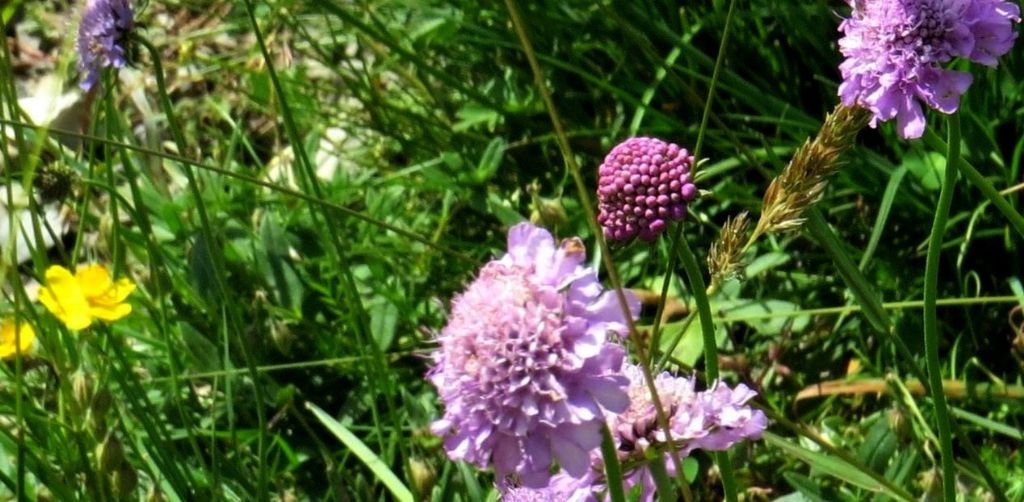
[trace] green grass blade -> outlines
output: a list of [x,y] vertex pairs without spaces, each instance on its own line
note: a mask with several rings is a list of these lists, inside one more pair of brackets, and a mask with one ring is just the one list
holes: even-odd
[[357,437],[346,428],[317,406],[311,403],[305,403],[307,407],[321,423],[361,461],[366,465],[389,490],[398,502],[414,502],[412,493],[380,458]]
[[601,450],[605,466],[606,480],[608,495],[613,502],[625,502],[625,495],[623,485],[623,478],[616,447],[615,442],[606,424],[602,429],[602,437]]
[[767,443],[806,463],[816,470],[869,491],[877,493],[885,494],[897,500],[908,501],[912,500],[892,490],[851,464],[841,459],[828,455],[812,451],[800,446],[770,432],[765,432],[763,437]]
[[883,307],[881,300],[854,263],[844,250],[837,236],[831,229],[818,209],[812,206],[806,213],[807,217],[806,227],[810,233],[826,251],[836,265],[837,270],[853,293],[856,300],[862,307],[862,312],[875,329],[883,333],[889,333],[891,322]]
[[893,172],[887,185],[879,206],[878,212],[868,244],[860,260],[858,268],[864,270],[872,257],[880,241],[893,204],[902,181],[907,172],[906,166],[902,166]]

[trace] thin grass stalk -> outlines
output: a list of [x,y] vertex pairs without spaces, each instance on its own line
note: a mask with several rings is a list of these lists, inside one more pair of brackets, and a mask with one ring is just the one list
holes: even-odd
[[[341,295],[351,307],[360,346],[368,346],[373,357],[368,369],[370,378],[380,378],[383,398],[391,423],[393,439],[401,430],[402,423],[396,400],[398,393],[383,351],[373,337],[369,324],[369,319],[361,298],[337,228],[338,222],[327,217],[324,211],[314,204],[310,204],[311,217],[315,223],[319,214],[323,219],[331,245],[329,249],[338,265],[343,284]],[[245,0],[245,7],[279,104],[285,129],[300,168],[300,180],[311,189],[317,198],[323,199],[324,195],[315,171],[306,151],[285,92],[278,75],[262,31],[257,21],[252,0]],[[371,400],[370,411],[377,430],[378,444],[382,453],[393,451],[385,447],[384,441],[386,437],[376,400]],[[405,471],[409,472],[408,459],[405,442],[398,439],[392,443],[397,446]]]
[[[150,284],[154,291],[154,307],[157,315],[153,319],[160,337],[167,347],[167,355],[170,383],[168,395],[185,431],[194,454],[205,472],[209,468],[202,452],[179,394],[181,369],[173,349],[174,343],[168,329],[168,316],[166,304],[164,300],[164,278],[170,276],[160,247],[155,239],[152,224],[138,182],[138,175],[131,158],[123,148],[117,148],[118,153],[134,206],[125,200],[124,205],[132,215],[132,221],[138,225],[144,240],[147,252],[151,280]],[[122,120],[117,120],[112,116],[108,123],[110,133],[120,138],[125,130]],[[115,186],[104,187],[113,199],[122,199]],[[217,454],[216,444],[210,444],[210,456],[215,459]],[[189,383],[187,389],[194,393],[194,387]]]
[[[854,293],[862,313],[868,309],[867,305],[880,300],[867,280],[842,248],[835,233],[831,230],[818,209],[811,207],[807,212],[807,229],[832,258],[841,272],[841,276]],[[925,307],[923,301],[879,303],[880,307],[869,316],[869,321],[886,327],[882,332],[896,347],[911,371],[926,388],[927,393],[933,387],[925,370],[915,360],[915,355],[901,338],[890,328],[893,324],[886,309],[896,310],[907,308]],[[1001,488],[994,481],[994,477],[979,456],[972,449],[967,451],[971,463],[983,476],[993,493],[1002,494]],[[945,299],[935,302],[944,305],[968,305],[993,301],[1017,302],[1016,297],[992,297],[981,301],[973,299]],[[827,309],[812,309],[804,312],[818,314],[847,312],[852,310],[847,307]],[[969,441],[962,429],[952,422],[954,431],[960,441]],[[854,287],[861,283],[864,287]]]
[[617,447],[607,424],[602,424],[602,437],[601,450],[605,468],[605,478],[608,495],[612,502],[625,502],[626,499],[624,490],[622,470],[618,458]]
[[955,165],[959,163],[961,136],[959,115],[955,113],[948,118],[948,138],[947,163],[929,241],[924,282],[924,343],[926,354],[926,363],[930,385],[929,389],[935,410],[935,414],[941,457],[942,471],[941,475],[943,499],[948,502],[955,502],[955,470],[950,419],[945,396],[942,390],[942,365],[939,355],[939,346],[940,338],[937,315],[938,279],[941,248],[953,196],[957,172]]
[[[13,275],[12,283],[16,289],[14,297],[15,314],[13,319],[15,334],[15,347],[21,347],[20,326],[23,308],[19,291],[24,293],[17,261],[16,244],[20,226],[15,224],[15,213],[13,200],[14,164],[10,151],[10,145],[6,127],[0,127],[0,147],[4,164],[4,174],[6,186],[6,202],[8,209],[8,227],[10,231],[10,254],[11,268],[7,271]],[[18,500],[25,499],[27,445],[25,441],[26,424],[24,414],[23,392],[24,388],[24,374],[23,357],[19,350],[15,350],[15,391],[16,465],[14,493]],[[12,70],[10,46],[5,43],[0,55],[0,68],[5,78],[0,100],[0,117],[6,118],[8,114],[15,119],[18,115],[17,98]],[[23,153],[24,143],[21,130],[15,129],[15,140],[19,153]],[[0,26],[6,34],[7,26],[0,15]],[[6,268],[6,257],[2,257],[0,261]]]
[[[702,333],[704,340],[705,377],[709,387],[718,378],[717,355],[717,342],[715,338],[705,286],[696,259],[682,235],[684,223],[678,222],[672,235],[669,256],[669,260],[662,286],[652,332],[652,339],[658,339],[661,317],[667,301],[669,283],[677,264],[676,259],[682,258],[689,278],[692,293],[700,311],[700,297],[705,303],[706,313],[700,312]],[[730,0],[721,42],[719,46],[694,149],[694,157],[697,163],[693,169],[695,177],[699,166],[708,123],[710,118],[715,92],[724,64],[724,59],[738,0]],[[727,502],[735,502],[737,498],[737,490],[728,452],[724,451],[714,455],[720,472]],[[682,484],[686,484],[684,472],[680,469],[677,473]],[[692,261],[693,271],[685,262]]]
[[[638,331],[627,301],[623,287],[601,227],[597,220],[596,213],[587,188],[572,150],[565,130],[526,30],[516,0],[506,0],[513,27],[521,43],[534,77],[535,83],[542,97],[556,133],[556,139],[565,162],[575,183],[580,201],[589,226],[598,245],[602,261],[627,323],[630,338],[636,350],[643,376],[655,408],[657,421],[666,436],[666,442],[672,443],[671,429],[662,403],[655,386],[650,364],[650,356]],[[692,494],[683,474],[682,463],[676,450],[670,450],[670,455],[675,466],[681,482],[679,488],[686,502],[692,501]]]
[[[717,341],[709,299],[706,292],[707,288],[699,264],[688,242],[681,238],[680,256],[698,312],[703,342],[703,351],[705,363],[705,379],[709,388],[715,384],[719,377],[717,346]],[[714,453],[715,459],[720,471],[726,501],[733,502],[738,500],[738,492],[728,449]]]
[[[951,164],[964,175],[967,180],[973,185],[1006,217],[1010,224],[1020,236],[1024,238],[1024,216],[1017,212],[1001,193],[967,160],[960,156],[954,161],[948,158],[947,165]],[[930,129],[926,129],[923,139],[926,144],[931,148],[938,151],[947,151],[950,146]]]
[[[184,162],[183,166],[190,192],[194,199],[200,220],[200,232],[207,245],[214,270],[217,302],[223,306],[222,314],[228,322],[226,329],[236,333],[246,366],[253,381],[258,428],[257,443],[258,473],[257,495],[259,499],[265,498],[267,481],[266,469],[267,459],[266,436],[266,416],[263,390],[259,383],[258,374],[255,370],[255,361],[249,350],[247,342],[238,329],[239,323],[235,317],[231,302],[226,301],[227,297],[222,256],[215,251],[216,245],[209,218],[192,165]],[[137,36],[133,39],[149,53],[154,72],[160,104],[180,155],[186,155],[187,144],[168,92],[159,50],[150,42],[144,38]]]
[[[182,156],[155,150],[146,147],[124,143],[93,135],[51,127],[50,132],[100,144],[109,144],[122,149],[153,156],[194,167],[201,170],[232,178],[252,185],[257,186],[313,204],[324,209],[357,219],[422,244],[437,251],[467,262],[477,262],[474,258],[436,243],[432,239],[395,226],[344,206],[287,187],[281,186],[250,176],[200,162]],[[18,120],[12,120],[0,117],[0,124],[13,126],[19,129],[28,129],[40,131],[48,129]]]
[[[723,36],[719,46],[710,81],[707,98],[705,102],[697,138],[694,149],[695,164],[692,169],[692,173],[695,178],[701,162],[701,155],[707,127],[711,114],[713,99],[724,65],[725,54],[735,12],[737,0],[730,0],[729,9],[726,16]],[[660,336],[661,320],[667,301],[669,285],[673,274],[678,264],[679,242],[682,238],[683,223],[675,223],[675,229],[672,233],[670,241],[670,248],[668,256],[668,265],[664,275],[658,304],[652,328],[652,340],[658,340]]]
[[825,451],[840,458],[856,468],[893,492],[898,495],[906,502],[913,501],[917,499],[905,489],[896,485],[890,480],[861,462],[857,457],[846,450],[836,447],[833,443],[806,424],[791,421],[783,415],[776,412],[769,407],[758,403],[752,403],[752,406],[763,411],[773,423],[776,423],[796,434],[809,439]]

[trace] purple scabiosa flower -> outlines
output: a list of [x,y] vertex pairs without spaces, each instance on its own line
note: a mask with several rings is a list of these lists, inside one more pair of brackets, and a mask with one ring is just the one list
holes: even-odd
[[[445,415],[431,426],[434,433],[442,437],[449,457],[483,467],[493,465],[499,484],[509,480],[526,487],[540,488],[548,481],[554,459],[570,475],[580,478],[589,468],[591,450],[599,446],[605,411],[620,412],[627,408],[627,378],[620,373],[624,357],[624,347],[609,340],[609,333],[626,334],[626,320],[615,295],[602,289],[594,269],[584,266],[585,250],[579,238],[568,239],[557,245],[549,232],[526,222],[510,228],[508,235],[508,254],[485,265],[477,278],[453,302],[449,324],[442,330],[428,375],[445,406]],[[639,311],[639,302],[629,294],[631,312]]]
[[637,137],[628,139],[613,148],[599,168],[598,192],[599,210],[598,220],[609,240],[628,241],[638,236],[643,240],[652,241],[666,228],[668,221],[683,219],[687,212],[687,204],[698,194],[690,172],[694,164],[694,158],[685,148],[653,138]]
[[844,35],[839,41],[840,50],[846,58],[839,68],[843,78],[839,94],[844,105],[865,107],[874,114],[871,125],[896,118],[898,133],[905,138],[919,138],[923,133],[926,123],[921,103],[946,114],[957,111],[960,98],[973,81],[969,73],[944,69],[941,65],[959,56],[989,66],[996,66],[998,57],[1009,51],[1017,37],[1011,23],[1020,21],[1018,6],[1005,0],[848,0],[854,8],[851,17],[843,21],[839,28]]
[[133,11],[128,0],[87,0],[79,28],[77,47],[79,55],[79,70],[84,76],[80,85],[82,89],[88,91],[99,81],[102,69],[106,67],[123,68],[127,63],[126,39],[129,32],[134,26]]
[[580,479],[574,478],[561,471],[550,479],[548,485],[540,488],[516,487],[503,488],[499,500],[503,502],[585,502],[593,500],[592,484],[594,480],[590,470],[587,475]]
[[[745,404],[757,394],[742,384],[732,389],[720,381],[707,391],[696,391],[694,378],[676,377],[666,372],[656,376],[654,383],[669,422],[673,444],[681,457],[685,457],[695,449],[724,450],[745,439],[758,439],[768,424],[764,413]],[[657,423],[656,411],[639,367],[628,363],[622,369],[630,381],[629,394],[631,405],[621,414],[607,414],[607,423],[616,442],[624,475],[623,485],[627,493],[639,489],[639,501],[651,502],[655,499],[656,489],[655,482],[647,463],[651,461],[663,462],[669,475],[675,476],[675,465],[666,449],[667,439],[663,429]],[[581,481],[590,480],[591,487],[578,491],[594,494],[582,500],[590,501],[605,500],[598,495],[606,489],[603,477],[603,461],[599,451],[592,454],[592,471]],[[652,460],[654,452],[663,452]],[[557,475],[551,483],[560,480]]]

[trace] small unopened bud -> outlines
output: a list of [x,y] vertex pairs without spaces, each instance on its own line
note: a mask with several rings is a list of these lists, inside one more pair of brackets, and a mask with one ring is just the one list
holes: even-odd
[[437,475],[436,471],[433,466],[422,459],[413,456],[409,461],[410,477],[415,490],[423,500],[427,499],[435,484]]
[[534,206],[530,216],[530,221],[535,224],[542,225],[549,228],[556,228],[564,226],[568,223],[568,217],[566,211],[561,203],[558,199],[549,199],[541,197],[535,197]]
[[41,166],[35,178],[35,185],[39,190],[44,200],[62,200],[72,194],[76,186],[79,182],[79,176],[77,172],[68,166],[61,164],[49,164]]
[[119,440],[112,435],[108,435],[103,442],[98,445],[95,450],[96,461],[100,472],[114,472],[120,467],[124,460],[124,453],[123,446]]
[[113,402],[113,398],[110,392],[105,389],[100,389],[94,394],[90,410],[93,414],[101,418],[105,418],[106,414],[110,409]]
[[44,487],[39,487],[36,491],[36,502],[52,502],[54,499],[52,494],[48,488]]
[[87,409],[93,396],[93,385],[92,378],[86,373],[82,371],[76,371],[72,377],[72,387],[73,397],[82,409]]
[[898,438],[904,438],[910,431],[910,424],[904,411],[898,408],[893,408],[888,412],[887,417],[890,428]]
[[296,336],[287,324],[276,319],[269,321],[269,324],[272,340],[279,351],[284,354],[290,354],[292,348],[296,340]]
[[128,500],[137,499],[135,492],[138,485],[138,477],[134,469],[130,465],[124,464],[112,474],[111,481],[112,487],[117,500]]
[[167,502],[167,498],[163,495],[162,491],[155,487],[153,487],[146,496],[145,501],[148,502]]

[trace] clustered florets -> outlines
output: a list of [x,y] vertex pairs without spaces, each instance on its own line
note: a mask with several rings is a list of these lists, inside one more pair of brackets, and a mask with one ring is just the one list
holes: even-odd
[[860,105],[875,114],[871,125],[896,118],[899,134],[905,138],[917,138],[923,134],[926,122],[920,102],[943,113],[952,113],[957,110],[961,96],[971,84],[972,76],[968,73],[945,69],[941,65],[958,57],[994,67],[998,58],[1010,50],[1016,37],[1012,24],[1020,21],[1018,5],[1002,0],[850,0],[854,12],[839,26],[844,35],[839,42],[840,50],[846,58],[840,66],[843,81],[838,91],[844,105]]
[[[657,376],[654,383],[666,414],[670,428],[673,450],[684,458],[694,450],[723,451],[740,441],[760,438],[767,425],[766,415],[746,404],[757,394],[742,384],[732,388],[718,381],[708,390],[696,391],[694,378],[676,377],[666,372]],[[629,389],[630,405],[624,413],[606,413],[606,421],[615,443],[623,473],[623,487],[628,494],[639,486],[639,502],[651,502],[655,499],[656,489],[649,462],[660,462],[672,477],[676,472],[667,449],[668,439],[657,423],[656,411],[640,368],[628,363],[622,369],[630,382]],[[563,500],[585,502],[606,500],[602,455],[595,450],[591,454],[591,470],[582,478],[574,479],[563,474],[555,475],[548,486],[541,489],[518,488],[511,497],[507,496],[502,500],[525,501]]]
[[[446,406],[444,417],[433,424],[432,431],[443,437],[449,456],[483,467],[493,465],[499,481],[509,477],[528,487],[543,486],[548,480],[553,460],[573,476],[582,476],[589,467],[589,452],[599,445],[605,410],[623,411],[628,404],[625,388],[629,380],[620,373],[625,352],[622,346],[609,340],[609,333],[626,334],[626,320],[614,294],[602,290],[595,271],[583,265],[585,250],[579,239],[569,239],[556,246],[551,233],[529,224],[520,224],[509,230],[507,255],[484,266],[476,280],[454,301],[449,322],[438,338],[439,345],[429,377]],[[635,298],[629,295],[634,314],[639,308]]]
[[77,48],[79,55],[79,69],[84,76],[80,85],[82,89],[88,91],[99,81],[102,69],[107,67],[122,68],[128,64],[126,46],[127,36],[134,26],[134,15],[129,0],[87,0],[78,33]]
[[599,168],[598,194],[599,206],[598,220],[604,230],[607,240],[627,241],[637,237],[649,241],[655,239],[666,227],[668,222],[684,218],[687,212],[687,204],[698,194],[690,173],[695,159],[685,148],[653,138],[639,137],[626,140],[613,148]]

